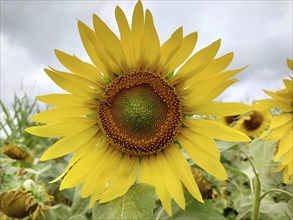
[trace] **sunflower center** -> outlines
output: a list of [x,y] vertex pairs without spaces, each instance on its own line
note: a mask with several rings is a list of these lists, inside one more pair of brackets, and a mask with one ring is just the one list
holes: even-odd
[[258,129],[261,125],[263,121],[263,116],[259,113],[257,111],[253,111],[251,115],[250,114],[250,119],[244,120],[244,123],[243,124],[246,129],[251,131],[254,130]]
[[100,124],[105,136],[107,136],[112,146],[125,153],[133,155],[147,155],[157,153],[169,146],[173,141],[180,127],[182,115],[180,103],[173,87],[169,86],[167,82],[158,76],[148,72],[137,72],[133,73],[126,73],[110,84],[106,89],[104,96],[99,103],[99,107],[98,112]]
[[147,84],[143,84],[127,89],[123,89],[114,97],[112,102],[113,114],[114,119],[119,127],[130,132],[134,136],[141,138],[145,136],[153,135],[157,128],[162,124],[166,114],[167,114],[167,107],[165,103],[158,94],[154,91],[152,87]]

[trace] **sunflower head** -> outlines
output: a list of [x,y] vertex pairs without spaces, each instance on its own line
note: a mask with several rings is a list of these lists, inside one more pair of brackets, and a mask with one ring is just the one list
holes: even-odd
[[149,155],[159,153],[173,142],[176,135],[182,122],[182,112],[179,100],[175,90],[164,79],[152,73],[140,71],[134,73],[122,75],[106,89],[104,95],[99,102],[98,109],[99,123],[104,135],[108,137],[113,147],[122,152],[132,155]]
[[267,110],[266,110],[255,104],[251,107],[254,109],[250,112],[241,116],[239,120],[238,120],[233,128],[241,131],[245,133],[249,136],[253,138],[257,138],[263,132],[267,129],[270,123],[272,118],[271,113]]
[[216,58],[222,40],[217,40],[196,53],[191,55],[197,40],[197,32],[184,36],[182,27],[177,29],[165,43],[161,44],[157,34],[152,15],[149,10],[144,11],[141,1],[138,1],[134,9],[131,26],[123,12],[117,5],[115,14],[120,34],[119,39],[97,15],[93,16],[94,30],[78,20],[79,33],[84,46],[93,64],[82,61],[76,57],[57,50],[55,52],[58,59],[70,72],[63,72],[52,68],[44,70],[54,82],[69,93],[39,96],[38,100],[57,107],[35,115],[32,120],[46,125],[28,128],[27,132],[44,137],[62,137],[45,152],[40,160],[48,160],[74,152],[73,156],[67,168],[56,180],[63,178],[60,189],[68,188],[83,184],[81,192],[82,197],[91,196],[90,205],[92,206],[97,200],[101,203],[110,201],[125,194],[134,182],[148,183],[154,186],[166,212],[172,216],[171,197],[182,209],[186,208],[182,185],[199,201],[203,202],[201,194],[191,172],[189,165],[181,152],[186,152],[195,163],[210,174],[221,179],[227,178],[227,174],[220,160],[220,155],[214,139],[239,142],[251,140],[244,134],[215,122],[201,119],[201,117],[184,117],[188,115],[207,116],[222,116],[242,114],[250,110],[248,105],[237,103],[221,103],[212,101],[237,80],[232,78],[243,69],[226,70],[233,57],[233,52]]
[[16,144],[12,144],[5,147],[2,151],[2,153],[13,159],[29,162],[33,161],[32,160],[32,157],[25,151],[19,148]]
[[13,191],[9,191],[0,193],[0,208],[3,213],[8,216],[14,218],[23,218],[32,214],[37,210],[38,205],[31,192],[22,190],[11,190]]
[[[293,84],[292,78],[283,80],[285,87],[284,89],[273,92],[272,91],[264,90],[265,93],[271,97],[270,99],[260,100],[257,102],[267,108],[271,108],[280,110],[280,113],[274,117],[270,124],[268,131],[263,132],[260,137],[268,141],[279,141],[279,144],[277,152],[274,158],[275,162],[280,161],[280,165],[274,170],[277,172],[283,170],[283,179],[285,183],[292,182],[293,180],[293,162],[292,158],[293,152],[293,142],[292,144],[293,136],[292,138],[293,132],[292,128],[293,122],[293,99],[292,101],[293,93]],[[288,59],[287,62],[289,69],[293,70],[293,60]]]

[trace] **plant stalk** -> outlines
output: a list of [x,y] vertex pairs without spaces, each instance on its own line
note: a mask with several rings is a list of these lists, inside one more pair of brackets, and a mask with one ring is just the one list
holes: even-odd
[[242,153],[245,154],[251,165],[254,173],[255,175],[255,187],[253,201],[253,203],[252,218],[250,219],[255,220],[259,220],[259,214],[261,199],[262,199],[261,194],[261,184],[259,176],[257,170],[256,170],[253,162],[251,157],[245,152],[241,150]]

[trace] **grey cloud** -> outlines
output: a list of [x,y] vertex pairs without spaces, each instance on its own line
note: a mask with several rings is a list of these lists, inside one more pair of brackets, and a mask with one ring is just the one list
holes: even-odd
[[[180,26],[184,26],[184,34],[197,31],[199,35],[196,51],[222,37],[222,44],[219,56],[231,51],[236,52],[231,68],[239,68],[249,64],[248,68],[237,76],[241,81],[227,91],[224,95],[224,100],[237,99],[242,100],[247,94],[253,98],[261,97],[263,88],[274,90],[275,85],[280,85],[281,79],[287,76],[286,58],[293,58],[292,45],[292,1],[144,1],[144,8],[149,8],[153,14],[155,23],[162,43]],[[59,91],[43,72],[41,68],[51,65],[59,68],[60,66],[52,51],[57,48],[76,55],[84,59],[88,59],[80,41],[76,23],[76,17],[91,26],[93,13],[98,14],[116,34],[118,31],[114,15],[115,6],[119,5],[130,19],[135,2],[125,1],[42,1],[1,1],[1,36],[6,42],[1,39],[1,63],[1,75],[2,93],[12,93],[12,89],[20,86],[20,80],[14,80],[23,78],[23,84],[30,85],[35,83],[40,93]],[[1,93],[1,98],[6,96]],[[7,45],[2,46],[3,42]]]

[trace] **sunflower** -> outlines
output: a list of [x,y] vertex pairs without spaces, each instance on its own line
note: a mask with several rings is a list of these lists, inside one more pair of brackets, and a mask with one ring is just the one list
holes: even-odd
[[[273,119],[271,123],[268,131],[263,132],[260,138],[264,138],[268,141],[279,141],[279,144],[277,152],[274,158],[275,162],[280,161],[280,165],[275,169],[276,172],[280,171],[284,169],[283,174],[283,179],[285,183],[292,182],[293,180],[293,152],[292,135],[293,131],[292,127],[293,123],[292,119],[293,111],[293,99],[292,101],[293,93],[292,89],[293,85],[292,78],[290,80],[288,79],[283,80],[285,87],[284,89],[273,92],[265,90],[263,91],[273,99],[260,100],[257,102],[268,107],[277,109],[281,111],[281,113]],[[288,67],[293,71],[293,60],[287,60]]]
[[232,127],[235,129],[243,132],[252,138],[256,138],[260,136],[260,134],[268,128],[270,123],[272,119],[271,113],[266,109],[260,108],[262,107],[256,104],[255,104],[251,106],[253,110],[246,114],[245,114],[239,118],[240,119],[236,121],[235,126]]
[[41,156],[41,160],[49,160],[74,152],[66,170],[56,180],[63,178],[60,189],[70,188],[82,184],[81,197],[91,196],[90,207],[98,200],[101,204],[110,201],[125,194],[134,182],[152,184],[167,213],[172,216],[171,197],[184,210],[185,202],[182,183],[197,201],[203,202],[200,192],[194,180],[188,163],[181,152],[186,152],[197,165],[210,174],[220,179],[227,179],[227,174],[220,160],[220,155],[214,139],[239,142],[246,142],[250,140],[248,136],[218,123],[190,116],[195,115],[223,116],[243,113],[250,110],[249,106],[238,103],[219,103],[212,100],[237,80],[231,78],[243,69],[224,71],[233,58],[233,52],[215,59],[220,46],[220,39],[193,55],[187,60],[193,50],[197,40],[197,32],[183,37],[183,27],[178,28],[166,42],[161,45],[149,9],[145,13],[139,0],[134,9],[131,28],[122,10],[117,5],[115,13],[120,33],[120,40],[97,15],[93,15],[94,31],[79,20],[78,27],[82,42],[93,64],[86,63],[76,57],[57,50],[56,55],[59,60],[71,73],[59,71],[53,68],[45,69],[49,77],[70,94],[53,94],[36,97],[41,101],[57,107],[35,115],[31,120],[47,124],[26,129],[32,134],[44,137],[62,137]]

